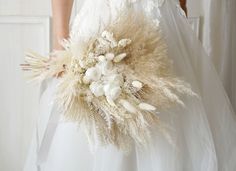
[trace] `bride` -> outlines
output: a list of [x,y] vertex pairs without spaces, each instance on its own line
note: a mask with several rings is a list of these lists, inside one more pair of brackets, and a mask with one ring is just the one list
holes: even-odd
[[104,29],[109,22],[116,19],[121,9],[128,8],[133,8],[146,15],[154,22],[164,35],[168,51],[168,56],[172,61],[174,70],[177,75],[190,83],[194,91],[198,94],[199,98],[195,98],[187,97],[183,99],[185,107],[179,108],[172,108],[167,111],[158,113],[160,120],[167,126],[168,137],[159,132],[154,132],[151,143],[147,148],[141,149],[133,145],[129,153],[124,153],[111,144],[106,146],[94,146],[89,143],[82,127],[78,127],[74,122],[62,120],[58,121],[58,116],[53,106],[55,88],[58,82],[63,76],[63,72],[58,73],[54,79],[50,79],[44,80],[41,86],[40,114],[38,123],[26,163],[24,169],[26,171],[232,171],[236,170],[236,120],[231,105],[213,66],[210,60],[192,31],[187,22],[185,15],[187,11],[184,5],[185,1],[181,1],[181,8],[177,0],[78,0],[79,12],[75,18],[69,32],[69,23],[73,0],[52,0],[53,14],[53,42],[55,50],[62,50],[66,47],[60,44],[62,39],[68,39],[72,42],[77,42],[81,40],[87,40],[96,34],[99,30]]

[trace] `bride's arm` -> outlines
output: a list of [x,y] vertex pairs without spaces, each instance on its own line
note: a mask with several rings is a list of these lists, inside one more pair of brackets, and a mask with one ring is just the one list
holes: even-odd
[[[62,46],[60,45],[60,41],[66,38],[68,38],[69,34],[69,24],[72,7],[73,4],[73,0],[52,0],[52,5],[53,23],[53,49],[60,50],[58,49],[62,49]],[[187,16],[187,12],[186,1],[188,0],[179,0],[181,6],[186,13]]]
[[60,45],[60,41],[66,38],[68,38],[69,34],[69,25],[71,13],[72,8],[73,4],[73,0],[52,0],[52,7],[53,25],[53,49],[58,50],[62,49],[62,46]]
[[181,8],[185,11],[187,17],[187,3],[186,5],[187,1],[188,0],[179,0]]

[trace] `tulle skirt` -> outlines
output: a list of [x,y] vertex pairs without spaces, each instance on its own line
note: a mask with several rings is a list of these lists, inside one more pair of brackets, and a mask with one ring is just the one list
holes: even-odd
[[[168,55],[173,61],[176,74],[191,84],[195,92],[199,94],[199,98],[184,97],[185,107],[175,107],[165,112],[159,113],[159,117],[168,129],[169,138],[158,132],[152,132],[152,143],[147,147],[142,149],[134,145],[130,153],[127,154],[119,151],[113,146],[91,148],[82,127],[80,127],[74,123],[63,121],[63,116],[58,125],[48,152],[48,157],[46,162],[38,164],[37,161],[38,150],[43,138],[48,121],[52,111],[54,90],[58,82],[57,79],[45,81],[46,87],[42,93],[40,104],[40,114],[36,132],[33,139],[25,166],[25,171],[112,171],[220,171],[234,171],[236,168],[236,163],[234,159],[236,158],[236,119],[230,103],[221,83],[209,58],[205,52],[189,26],[186,19],[181,13],[174,0],[166,0],[159,9],[161,25],[161,27],[166,39],[168,47]],[[77,16],[72,27],[71,36],[74,40],[81,38],[89,38],[101,25],[101,23],[105,23],[114,18],[116,14],[115,9],[120,8],[125,5],[120,1],[110,0],[109,4],[104,0],[96,0],[98,1],[87,0],[84,4],[80,12]],[[141,3],[136,3],[135,8],[142,10]],[[156,17],[154,13],[152,17]]]

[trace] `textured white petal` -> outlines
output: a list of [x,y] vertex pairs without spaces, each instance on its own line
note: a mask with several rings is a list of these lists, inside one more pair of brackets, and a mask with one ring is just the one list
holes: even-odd
[[101,75],[101,70],[100,72],[99,68],[95,67],[92,67],[88,69],[87,70],[85,74],[88,80],[92,80],[95,81],[100,79]]
[[130,44],[131,44],[131,40],[129,39],[121,39],[118,43],[119,48],[120,47],[124,47],[123,48]]
[[139,106],[140,109],[148,111],[155,111],[156,109],[157,108],[147,103],[140,103]]
[[114,74],[112,75],[111,75],[107,77],[107,81],[111,84],[118,86],[122,86],[124,82],[124,79],[122,75],[120,74]]
[[115,87],[111,89],[109,93],[110,96],[112,100],[115,100],[120,96],[121,92],[121,88],[119,87]]
[[109,93],[112,88],[112,85],[111,84],[107,84],[103,86],[103,89],[106,96],[109,96]]
[[127,55],[126,53],[122,53],[118,55],[114,58],[114,60],[113,61],[117,63],[123,60]]
[[109,41],[112,48],[116,47],[118,44],[114,38],[113,33],[111,33],[107,31],[103,31],[102,36],[103,38]]
[[102,61],[104,62],[100,62],[97,66],[100,70],[103,75],[107,75],[111,74],[111,73],[113,69],[113,65],[111,61]]
[[143,84],[139,81],[134,81],[131,83],[133,84],[131,85],[139,90],[143,87]]
[[107,60],[113,60],[115,56],[114,53],[107,53],[105,56]]
[[90,85],[90,87],[89,87],[91,91],[96,97],[103,96],[104,94],[103,87],[100,83],[96,82],[92,82]]
[[129,112],[132,113],[136,113],[137,111],[137,110],[131,103],[126,100],[122,100],[124,99],[120,100],[120,104]]

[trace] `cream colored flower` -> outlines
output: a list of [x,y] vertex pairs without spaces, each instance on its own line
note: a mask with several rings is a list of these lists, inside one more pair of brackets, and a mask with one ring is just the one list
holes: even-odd
[[108,82],[117,86],[122,86],[124,83],[124,79],[122,75],[120,74],[113,74],[111,75],[106,77],[106,79]]
[[113,65],[111,61],[103,60],[105,61],[99,61],[101,62],[97,63],[96,67],[98,68],[103,75],[107,75],[111,74],[113,69]]
[[120,87],[116,86],[110,89],[112,90],[109,90],[109,96],[112,100],[116,100],[120,95],[122,91]]
[[114,53],[107,53],[105,56],[107,60],[113,60],[115,56]]
[[123,99],[119,101],[122,106],[129,112],[132,113],[136,113],[137,111],[137,110],[131,103],[126,100]]
[[102,37],[110,42],[111,49],[112,48],[117,47],[118,44],[113,35],[113,33],[107,31],[103,31],[102,33]]
[[130,45],[132,41],[129,39],[122,39],[118,42],[118,46],[123,48],[127,46],[128,45]]
[[136,88],[138,90],[140,90],[143,86],[143,84],[139,81],[133,81],[132,84],[132,86]]
[[99,82],[92,82],[89,87],[92,93],[97,97],[103,96],[104,94],[103,85]]
[[92,68],[88,68],[85,74],[87,80],[95,81],[99,80],[101,76],[101,72],[99,68],[97,67],[90,67]]
[[122,53],[118,55],[112,60],[117,63],[122,61],[127,55],[126,53]]
[[139,106],[140,109],[148,111],[155,111],[156,109],[157,108],[147,103],[140,103]]

